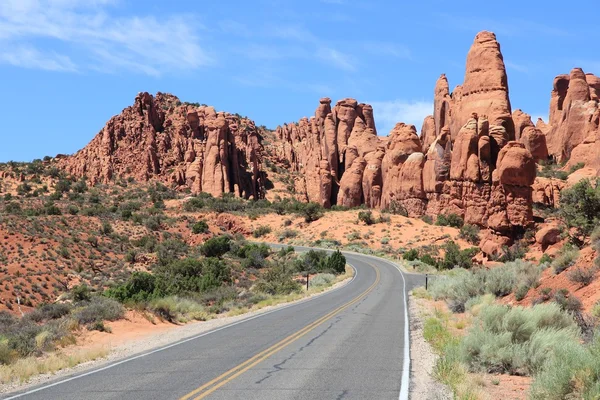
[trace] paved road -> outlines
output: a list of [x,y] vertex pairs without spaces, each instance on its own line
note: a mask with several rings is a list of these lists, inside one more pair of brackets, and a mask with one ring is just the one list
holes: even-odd
[[364,400],[398,399],[406,393],[408,379],[406,341],[405,294],[420,278],[400,273],[393,265],[385,260],[347,253],[347,260],[357,271],[356,278],[347,285],[318,297],[244,321],[163,350],[98,370],[12,395],[6,398],[33,399],[145,399],[241,399]]

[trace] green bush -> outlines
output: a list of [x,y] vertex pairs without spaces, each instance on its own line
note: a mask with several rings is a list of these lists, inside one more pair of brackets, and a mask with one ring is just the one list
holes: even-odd
[[460,229],[459,237],[465,240],[469,243],[475,245],[476,245],[480,242],[479,236],[480,228],[474,225],[465,224],[467,225],[463,225]]
[[588,179],[583,179],[571,187],[561,191],[560,196],[560,213],[569,228],[576,228],[578,235],[585,237],[589,235],[598,223],[598,219],[600,215],[600,188],[597,183],[593,185]]
[[300,214],[305,218],[305,222],[309,223],[315,221],[319,219],[323,216],[323,208],[320,204],[313,202],[309,202],[300,209]]
[[231,237],[223,235],[221,236],[212,238],[207,240],[200,248],[201,254],[207,257],[221,257],[230,250],[231,246]]
[[413,248],[405,252],[404,251],[403,258],[404,260],[411,261],[418,259],[419,255],[418,250]]
[[326,259],[325,270],[329,270],[334,272],[336,274],[341,274],[345,273],[346,259],[344,255],[338,250],[333,253]]
[[459,215],[452,213],[447,215],[440,214],[437,216],[436,225],[443,226],[448,226],[458,228],[462,227],[464,223],[463,219]]
[[254,238],[259,238],[271,233],[272,230],[270,226],[259,226],[254,230],[253,235]]
[[209,231],[209,227],[206,221],[202,220],[200,220],[195,223],[192,227],[192,233],[195,234],[201,234],[206,233]]
[[429,254],[424,254],[420,256],[419,260],[424,263],[434,267],[437,266],[438,261],[433,257]]
[[299,292],[301,288],[300,284],[293,279],[291,270],[285,267],[284,263],[276,263],[264,273],[255,285],[255,290],[261,292],[273,295],[286,295],[295,292]]
[[156,286],[156,277],[150,273],[144,272],[134,272],[129,278],[125,284],[113,287],[105,291],[104,295],[117,300],[122,303],[131,302],[144,302],[154,297],[154,293]]
[[445,253],[444,258],[438,265],[443,269],[462,268],[471,268],[473,264],[472,259],[480,250],[477,248],[470,248],[462,250],[460,248],[453,240],[448,240],[444,246]]
[[87,285],[83,284],[75,286],[71,289],[71,294],[73,301],[78,302],[91,300],[91,293],[90,289]]
[[358,221],[361,222],[365,223],[367,225],[371,225],[375,223],[375,220],[371,211],[369,210],[367,211],[360,211],[358,214]]
[[222,260],[214,258],[198,259],[189,258],[175,261],[165,265],[160,265],[155,268],[155,285],[154,296],[159,297],[192,293],[204,292],[222,285],[222,284],[231,282],[231,267]]

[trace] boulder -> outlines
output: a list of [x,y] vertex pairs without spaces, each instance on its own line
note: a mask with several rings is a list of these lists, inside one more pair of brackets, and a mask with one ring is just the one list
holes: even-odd
[[543,248],[548,247],[546,246],[552,245],[560,241],[561,231],[556,225],[549,225],[542,228],[536,232],[535,239],[538,244],[542,245]]

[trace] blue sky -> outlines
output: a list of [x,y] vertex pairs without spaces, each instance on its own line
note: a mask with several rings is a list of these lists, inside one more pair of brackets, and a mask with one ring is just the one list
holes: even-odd
[[424,116],[431,113],[433,86],[441,73],[447,73],[451,88],[463,81],[465,57],[477,31],[494,30],[500,42],[508,70],[512,107],[546,118],[553,77],[578,65],[587,72],[600,73],[600,56],[597,52],[600,32],[585,13],[593,11],[595,2],[580,2],[577,7],[553,7],[546,1],[520,1],[488,2],[453,1],[267,0],[240,1],[88,0],[1,0],[0,5],[0,104],[3,122],[0,132],[0,161],[29,160],[59,153],[72,153],[85,146],[110,118],[132,103],[138,91],[175,93],[182,101],[206,103],[222,110],[243,114],[271,128],[313,114],[320,97],[327,96],[335,100],[348,96],[373,105],[379,134],[384,136],[398,120],[420,126]]

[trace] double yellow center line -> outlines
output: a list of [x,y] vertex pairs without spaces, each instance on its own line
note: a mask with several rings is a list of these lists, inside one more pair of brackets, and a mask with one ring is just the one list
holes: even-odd
[[374,283],[361,294],[350,301],[339,307],[277,343],[217,377],[201,386],[179,399],[186,400],[193,398],[196,400],[203,399],[218,389],[266,359],[299,339],[317,327],[364,298],[376,287],[380,280],[380,271],[372,265],[376,272],[376,278]]

